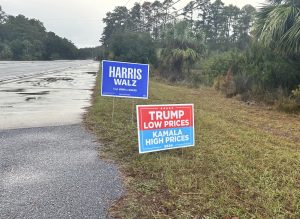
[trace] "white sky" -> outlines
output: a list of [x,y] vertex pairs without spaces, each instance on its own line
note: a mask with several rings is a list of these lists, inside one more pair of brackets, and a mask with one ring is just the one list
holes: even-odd
[[[81,47],[97,46],[100,45],[99,41],[104,26],[102,20],[105,16],[107,12],[112,11],[117,6],[124,6],[128,0],[111,0],[107,1],[101,0],[25,0],[0,0],[0,4],[2,8],[7,14],[14,15],[22,14],[30,18],[35,18],[44,23],[44,25],[48,31],[52,31],[61,37],[65,37],[73,42],[76,46]],[[232,4],[241,7],[247,4],[251,4],[257,8],[265,0],[221,0],[226,4]],[[185,6],[191,0],[183,0],[174,6],[179,9]],[[133,6],[134,2],[144,2],[144,0],[130,0],[127,7]],[[152,2],[155,0],[150,0],[148,1]]]

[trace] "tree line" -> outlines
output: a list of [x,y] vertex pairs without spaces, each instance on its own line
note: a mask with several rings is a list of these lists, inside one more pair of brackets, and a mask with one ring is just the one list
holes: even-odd
[[179,9],[174,6],[181,0],[166,0],[160,1],[137,3],[131,8],[123,6],[116,7],[113,11],[107,13],[103,21],[106,25],[103,32],[101,40],[104,50],[103,58],[135,62],[150,63],[154,73],[173,81],[181,80],[196,86],[200,84],[213,85],[216,89],[221,91],[229,97],[239,95],[246,100],[253,98],[274,103],[278,100],[286,99],[298,101],[295,106],[300,110],[300,95],[296,97],[300,92],[300,0],[269,0],[257,10],[252,5],[246,5],[242,8],[232,5],[226,5],[220,0],[193,0],[184,7]]
[[52,32],[47,32],[42,22],[36,19],[31,19],[27,18],[23,15],[14,16],[8,15],[4,12],[0,5],[0,60],[47,60],[70,59],[84,59],[93,58],[100,55],[100,47],[96,48],[90,48],[78,49],[70,40],[61,37]]
[[256,10],[253,6],[249,5],[239,8],[233,5],[225,6],[221,0],[216,0],[214,3],[209,0],[200,0],[192,1],[183,8],[179,10],[174,7],[178,1],[172,0],[166,0],[162,2],[158,1],[152,2],[136,3],[130,10],[123,6],[117,7],[111,12],[109,12],[103,20],[106,25],[101,40],[107,46],[111,37],[118,32],[148,32],[154,40],[163,40],[165,36],[165,30],[178,21],[179,17],[186,21],[190,32],[194,35],[201,35],[202,40],[208,46],[209,50],[227,50],[233,47],[244,48],[250,40],[249,34],[253,21]]

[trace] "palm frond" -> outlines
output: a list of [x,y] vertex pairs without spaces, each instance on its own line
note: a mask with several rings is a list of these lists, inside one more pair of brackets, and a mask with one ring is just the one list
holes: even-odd
[[255,26],[254,34],[257,40],[263,45],[267,47],[270,47],[279,52],[283,54],[292,54],[299,53],[299,22],[300,8],[286,4],[282,5],[267,5],[261,8],[257,15]]
[[299,11],[298,16],[294,24],[281,38],[279,42],[278,47],[281,49],[279,50],[285,51],[285,54],[300,54],[300,13]]

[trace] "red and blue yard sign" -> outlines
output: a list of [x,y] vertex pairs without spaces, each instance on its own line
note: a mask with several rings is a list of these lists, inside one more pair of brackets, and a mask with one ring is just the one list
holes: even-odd
[[139,152],[144,153],[179,148],[194,146],[195,142],[194,135],[194,109],[193,104],[176,104],[172,105],[138,105],[137,109],[139,144]]

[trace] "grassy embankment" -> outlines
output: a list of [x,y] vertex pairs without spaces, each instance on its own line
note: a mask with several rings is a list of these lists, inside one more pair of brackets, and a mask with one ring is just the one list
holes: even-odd
[[[139,100],[134,103],[138,104],[195,103],[196,147],[142,155],[138,155],[138,147],[136,122],[131,122],[132,101],[127,99],[115,99],[115,121],[111,123],[112,99],[95,95],[93,105],[86,118],[87,125],[98,137],[103,144],[101,154],[117,162],[120,166],[123,173],[127,192],[126,196],[111,208],[112,216],[124,218],[229,218],[236,216],[243,218],[300,218],[300,117],[269,110],[256,106],[248,106],[241,102],[231,99],[226,99],[210,88],[190,89],[185,87],[171,86],[153,80],[150,84],[150,91],[149,100]],[[98,85],[94,94],[99,94]]]

